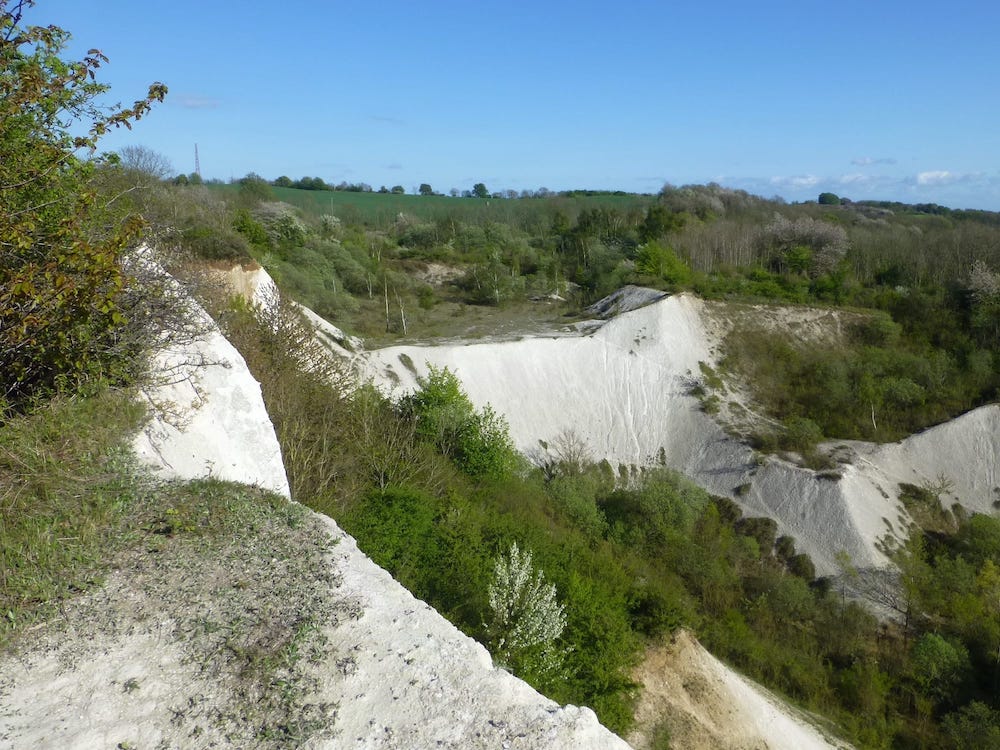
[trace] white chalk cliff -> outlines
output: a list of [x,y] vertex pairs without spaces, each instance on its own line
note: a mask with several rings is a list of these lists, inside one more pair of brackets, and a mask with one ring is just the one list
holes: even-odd
[[776,519],[780,533],[793,535],[798,549],[811,555],[820,574],[836,573],[838,552],[846,552],[858,568],[887,565],[879,541],[888,534],[900,539],[906,532],[906,513],[897,499],[899,481],[920,484],[945,475],[952,483],[952,499],[973,510],[988,511],[1000,497],[1000,405],[985,406],[950,422],[890,446],[851,442],[854,458],[839,469],[840,479],[770,457],[762,463],[748,445],[728,435],[716,420],[703,412],[690,387],[700,373],[699,362],[713,363],[720,343],[700,299],[687,294],[665,297],[580,330],[518,340],[395,346],[366,353],[362,364],[368,376],[387,392],[409,393],[431,365],[448,367],[458,375],[471,400],[480,407],[488,403],[507,418],[518,449],[530,455],[568,430],[584,440],[595,460],[606,459],[613,464],[651,466],[662,460],[713,493],[733,497],[747,513]]

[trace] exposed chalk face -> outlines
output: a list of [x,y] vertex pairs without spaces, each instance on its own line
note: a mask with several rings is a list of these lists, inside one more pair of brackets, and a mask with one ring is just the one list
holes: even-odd
[[191,343],[171,347],[156,354],[153,361],[154,372],[166,373],[162,382],[146,390],[144,395],[150,403],[154,417],[134,439],[133,447],[140,459],[155,468],[160,476],[182,478],[211,477],[257,485],[286,496],[290,494],[279,445],[262,399],[260,386],[250,373],[242,356],[220,332],[206,312],[199,307],[194,310],[208,331]]
[[820,574],[838,573],[837,554],[845,551],[857,567],[887,565],[879,540],[888,534],[900,539],[905,533],[905,512],[898,500],[898,482],[922,483],[943,474],[954,480],[953,499],[974,510],[989,510],[1000,497],[1000,406],[988,406],[893,445],[849,443],[855,457],[833,475],[815,472],[772,457],[760,464],[749,446],[727,435],[718,422],[703,411],[690,389],[700,373],[699,362],[714,363],[721,342],[702,301],[688,294],[661,298],[632,291],[611,298],[596,312],[626,310],[609,320],[579,327],[577,331],[506,341],[391,347],[366,353],[365,374],[387,393],[411,392],[431,365],[454,370],[477,408],[488,403],[507,418],[517,448],[531,457],[568,430],[586,443],[594,460],[606,459],[612,464],[647,466],[663,463],[682,472],[712,493],[733,497],[748,514],[772,517],[779,525],[779,533],[795,536],[798,551],[810,554]]
[[[335,542],[327,559],[336,585],[330,596],[349,605],[351,617],[340,617],[326,629],[327,647],[317,663],[319,691],[315,700],[338,707],[326,740],[310,746],[325,748],[497,748],[627,749],[629,745],[601,725],[590,708],[559,706],[507,672],[494,667],[487,650],[412,595],[362,553],[331,519],[312,515]],[[38,726],[29,736],[36,747],[52,738],[52,747],[92,747],[131,725],[143,725],[143,737],[184,746],[185,740],[171,722],[173,703],[198,679],[179,656],[168,627],[133,627],[124,613],[102,661],[84,661],[62,671],[56,655],[33,654],[32,667],[14,675],[6,701],[22,727]],[[187,348],[159,353],[155,366],[182,374],[149,394],[153,402],[173,404],[173,419],[155,418],[135,440],[136,452],[164,476],[181,478],[216,477],[255,484],[289,495],[280,452],[257,385],[239,354],[215,327]],[[123,700],[120,674],[139,675],[146,690],[142,701]],[[253,279],[239,278],[248,289],[269,288],[258,269]],[[48,697],[43,708],[30,696],[42,687]],[[339,331],[314,319],[324,335],[335,338]],[[132,598],[124,581],[120,598]]]
[[696,750],[714,750],[718,748],[768,748],[772,750],[821,750],[850,747],[819,730],[803,714],[763,688],[733,671],[705,650],[693,635],[682,629],[676,632],[670,642],[650,648],[644,663],[636,670],[634,677],[643,687],[636,708],[637,730],[628,737],[635,747],[648,746],[652,738],[648,729],[664,722],[669,729],[671,745]]

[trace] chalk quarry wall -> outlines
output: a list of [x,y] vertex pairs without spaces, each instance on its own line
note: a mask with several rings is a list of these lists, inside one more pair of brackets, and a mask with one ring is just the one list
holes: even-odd
[[704,303],[690,294],[663,298],[576,332],[527,337],[517,341],[451,343],[440,345],[396,346],[369,352],[360,360],[365,374],[387,392],[409,393],[431,365],[448,367],[458,375],[473,402],[480,407],[488,403],[507,418],[518,449],[531,456],[568,430],[585,441],[594,459],[624,465],[653,466],[662,460],[713,493],[731,497],[750,515],[764,515],[777,520],[780,532],[795,537],[798,549],[811,555],[820,574],[837,573],[837,554],[845,551],[857,567],[887,565],[879,540],[888,535],[898,539],[906,534],[907,514],[898,500],[898,482],[932,483],[940,474],[952,480],[952,499],[974,510],[990,510],[1000,497],[1000,406],[988,406],[893,445],[850,443],[853,458],[834,475],[815,472],[772,457],[763,461],[744,443],[729,436],[712,417],[704,413],[690,389],[700,375],[699,361],[712,364],[721,342],[710,332]]

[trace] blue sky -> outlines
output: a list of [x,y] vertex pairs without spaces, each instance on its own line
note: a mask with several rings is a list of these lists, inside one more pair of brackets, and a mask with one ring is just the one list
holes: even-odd
[[226,180],[254,171],[268,178],[308,176],[413,189],[424,181],[443,192],[483,182],[492,190],[594,188],[654,192],[664,185],[713,182],[791,201],[812,199],[825,190],[856,199],[875,198],[1000,210],[1000,3],[857,0],[818,2],[589,2],[394,2],[175,0],[148,3],[135,0],[39,0],[28,21],[58,24],[73,33],[72,56],[96,46],[111,59],[101,75],[117,100],[132,101],[157,79],[169,86],[168,99],[132,131],[105,139],[107,150],[136,142],[166,155],[180,173],[194,171],[194,143],[199,145],[202,175]]

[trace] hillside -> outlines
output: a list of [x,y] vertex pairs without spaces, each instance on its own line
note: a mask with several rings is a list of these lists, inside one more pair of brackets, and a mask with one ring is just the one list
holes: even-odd
[[[598,724],[590,710],[558,706],[492,663],[489,654],[373,564],[332,520],[258,490],[219,483],[218,479],[248,483],[288,496],[287,485],[274,432],[253,379],[238,352],[213,328],[190,346],[159,355],[180,377],[145,395],[150,403],[173,408],[148,423],[133,444],[146,465],[175,480],[201,479],[190,489],[201,513],[220,502],[236,509],[222,536],[185,537],[183,516],[173,518],[179,529],[110,559],[111,573],[103,584],[64,603],[59,616],[39,624],[3,659],[0,686],[0,747],[203,747],[249,743],[255,747],[455,747],[594,748],[628,747]],[[799,747],[828,747],[818,732],[707,654],[695,641],[685,640],[684,665],[666,663],[640,677],[647,706],[666,697],[655,685],[703,670],[728,691],[692,693],[683,707],[640,708],[640,726],[660,726],[667,716],[687,727],[676,737],[711,737],[715,747],[742,747],[748,742],[779,748],[794,735]],[[257,301],[273,300],[269,279],[258,271],[239,277],[253,283]],[[723,728],[711,717],[735,708],[742,712]],[[748,720],[766,704],[772,718]],[[637,734],[636,748],[649,744]]]
[[[238,352],[214,329],[186,349],[161,353],[161,361],[177,364],[175,381],[145,395],[152,404],[171,405],[169,420],[153,419],[135,439],[137,452],[152,469],[175,479],[216,478],[210,483],[192,486],[194,506],[166,512],[167,522],[178,526],[109,561],[112,571],[104,584],[65,603],[59,615],[41,623],[0,658],[0,748],[186,747],[417,747],[626,748],[626,744],[599,725],[590,709],[558,706],[492,663],[488,652],[407,591],[365,557],[332,520],[277,498],[253,498],[258,491],[217,483],[222,478],[289,494],[281,454],[257,385]],[[236,510],[218,538],[188,530],[183,514],[192,513],[191,524],[218,502]]]
[[[99,49],[72,60],[69,30],[34,20],[34,0],[0,3],[0,624],[0,744],[47,747],[628,747],[657,750],[673,746],[944,748],[1000,748],[1000,214],[821,195],[796,204],[718,185],[665,185],[656,193],[473,189],[393,188],[249,174],[226,185],[195,173],[175,175],[168,159],[140,145],[102,153],[166,98],[162,81],[111,105]],[[897,184],[919,197],[985,177],[930,167]],[[187,96],[172,115],[234,102]],[[309,124],[268,108],[304,133]],[[896,161],[863,157],[857,167]]]
[[701,378],[701,363],[716,366],[722,340],[713,332],[713,314],[707,304],[693,296],[678,294],[608,319],[546,337],[530,336],[517,341],[391,347],[370,352],[363,367],[387,391],[400,394],[411,391],[430,366],[448,367],[459,376],[476,405],[490,404],[507,418],[518,449],[541,458],[561,434],[573,433],[585,443],[591,460],[607,459],[614,466],[653,466],[662,463],[678,470],[714,494],[732,497],[747,513],[776,519],[781,532],[792,535],[825,575],[838,572],[837,555],[846,551],[855,567],[883,566],[888,562],[881,548],[887,534],[898,543],[907,534],[908,516],[898,498],[898,483],[926,484],[945,476],[951,481],[952,494],[941,502],[960,502],[972,511],[990,512],[1000,481],[1000,406],[988,406],[902,442],[883,446],[852,441],[835,470],[814,471],[774,456],[761,456],[742,440],[730,436],[716,419],[705,413],[692,391]]

